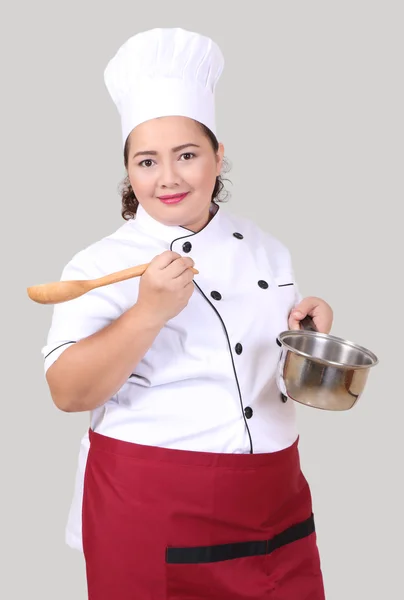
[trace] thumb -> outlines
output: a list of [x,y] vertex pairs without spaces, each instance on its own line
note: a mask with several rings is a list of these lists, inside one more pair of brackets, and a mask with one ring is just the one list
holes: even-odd
[[288,321],[288,326],[290,330],[300,330],[300,321],[306,316],[303,312],[296,308],[291,311]]

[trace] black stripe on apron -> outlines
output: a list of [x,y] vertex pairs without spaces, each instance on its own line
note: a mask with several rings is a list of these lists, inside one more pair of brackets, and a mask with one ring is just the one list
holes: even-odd
[[171,547],[166,549],[166,563],[171,564],[188,564],[211,563],[240,558],[269,554],[281,547],[308,536],[315,532],[314,515],[307,520],[292,526],[269,540],[244,542],[209,546],[182,548]]

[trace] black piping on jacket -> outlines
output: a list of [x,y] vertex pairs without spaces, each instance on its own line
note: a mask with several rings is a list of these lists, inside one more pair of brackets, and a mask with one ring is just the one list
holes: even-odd
[[[216,307],[212,303],[199,286],[195,281],[193,283],[213,309],[218,317],[221,323],[225,333],[229,349],[235,381],[237,386],[243,418],[249,439],[250,445],[250,454],[253,454],[253,444],[251,434],[246,418],[244,411],[244,405],[239,382],[233,356],[231,343],[227,329],[223,319]],[[170,250],[172,251],[173,244],[177,241],[191,237],[196,234],[193,232],[189,232],[191,233],[183,237],[174,239],[170,245]]]
[[44,358],[44,360],[51,354],[58,349],[64,346],[69,344],[73,344],[77,342],[75,341],[68,341],[70,342],[66,342],[58,346],[49,352]]

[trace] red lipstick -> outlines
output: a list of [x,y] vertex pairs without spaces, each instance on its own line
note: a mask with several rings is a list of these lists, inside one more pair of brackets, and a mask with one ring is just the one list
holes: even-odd
[[185,193],[177,194],[160,196],[158,197],[163,203],[168,204],[176,204],[182,201],[188,194],[188,192]]

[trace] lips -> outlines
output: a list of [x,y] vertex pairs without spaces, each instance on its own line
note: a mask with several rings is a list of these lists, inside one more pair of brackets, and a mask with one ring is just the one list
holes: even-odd
[[161,201],[165,204],[176,204],[182,201],[188,194],[188,192],[184,193],[171,195],[166,195],[158,197],[160,201]]

